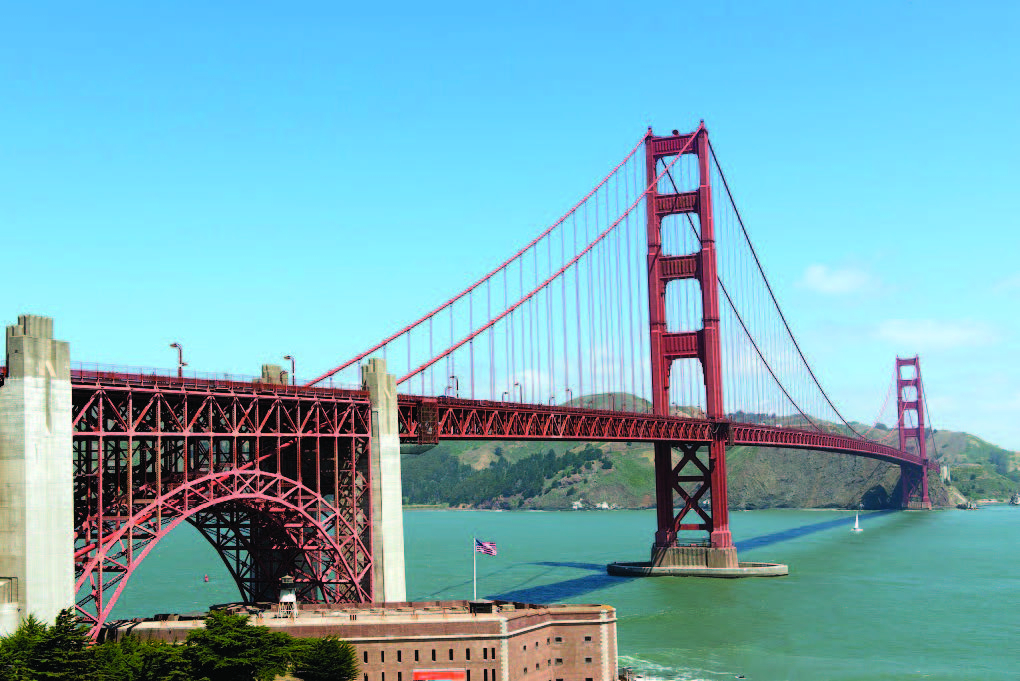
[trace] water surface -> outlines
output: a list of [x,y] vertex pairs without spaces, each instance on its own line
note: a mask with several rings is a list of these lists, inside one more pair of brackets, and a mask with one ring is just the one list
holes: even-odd
[[[887,512],[861,515],[862,533],[852,534],[853,513],[829,511],[760,511],[732,513],[731,522],[742,560],[787,562],[792,574],[785,578],[737,580],[666,578],[627,579],[605,575],[606,562],[646,559],[655,518],[652,511],[560,512],[404,511],[408,597],[417,600],[472,597],[472,536],[498,542],[499,556],[477,555],[478,595],[541,602],[607,603],[617,608],[620,661],[649,679],[732,679],[742,674],[749,680],[955,679],[1020,679],[1020,507],[992,506],[977,511]],[[138,570],[114,611],[115,618],[204,609],[211,603],[237,600],[237,591],[221,561],[194,529],[182,528],[169,535]]]

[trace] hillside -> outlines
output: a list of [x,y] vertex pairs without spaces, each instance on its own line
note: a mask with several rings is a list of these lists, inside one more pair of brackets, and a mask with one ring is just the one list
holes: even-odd
[[[404,503],[410,504],[446,505],[477,508],[570,509],[578,500],[586,506],[603,505],[622,508],[646,508],[654,505],[653,455],[651,445],[634,443],[522,442],[453,442],[441,444],[422,454],[402,457]],[[899,467],[863,458],[800,450],[736,447],[728,451],[730,508],[738,509],[783,508],[879,508],[899,506]],[[935,506],[954,506],[963,497],[1005,499],[1020,486],[1020,453],[1004,450],[966,433],[937,432],[928,444],[930,457],[937,448],[939,461],[949,466],[953,483],[959,492],[943,484],[937,470],[930,472],[930,495]],[[576,399],[572,404],[599,407],[620,403],[631,396],[598,395]],[[879,427],[878,434],[886,443],[895,445],[896,431]]]

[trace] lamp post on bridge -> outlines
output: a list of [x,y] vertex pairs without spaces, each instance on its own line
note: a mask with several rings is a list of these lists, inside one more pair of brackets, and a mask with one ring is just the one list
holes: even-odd
[[293,356],[288,354],[283,357],[284,360],[289,360],[291,364],[292,371],[291,372],[291,385],[296,385],[296,379],[295,360]]
[[177,349],[178,357],[178,378],[183,378],[183,367],[188,365],[183,359],[183,350],[181,345],[176,342],[172,342],[169,347]]

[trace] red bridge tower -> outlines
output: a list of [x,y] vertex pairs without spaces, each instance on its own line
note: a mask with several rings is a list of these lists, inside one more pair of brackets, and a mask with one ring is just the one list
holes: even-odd
[[[931,509],[927,477],[929,466],[926,447],[926,437],[923,387],[920,373],[919,356],[911,358],[896,358],[897,405],[899,440],[899,449],[906,452],[908,443],[912,444],[915,452],[922,458],[923,465],[920,470],[911,466],[901,466],[901,502],[904,509]],[[907,419],[908,412],[914,412],[915,419]],[[903,370],[910,367],[914,369],[905,375]],[[916,425],[910,426],[910,421]]]
[[[719,324],[720,316],[710,174],[710,155],[708,134],[703,124],[692,134],[657,137],[649,131],[645,140],[647,185],[651,185],[646,199],[651,370],[653,411],[660,416],[670,414],[669,388],[671,368],[675,359],[699,359],[705,384],[707,418],[715,424],[710,442],[658,442],[654,443],[657,517],[657,528],[652,549],[652,565],[728,568],[737,568],[737,557],[729,529],[725,454],[729,428],[724,409]],[[695,278],[701,287],[703,324],[698,331],[668,332],[664,298],[669,281]],[[699,187],[693,192],[659,193],[656,180],[659,160],[687,152],[698,157]],[[675,214],[697,215],[700,237],[700,251],[683,255],[664,255],[662,245],[662,219]],[[708,532],[708,545],[678,546],[677,532],[691,530]],[[678,494],[684,505],[678,513],[674,510],[674,494]],[[673,465],[673,448],[680,449],[679,463]],[[707,444],[707,460],[697,452]],[[701,504],[710,500],[710,509]]]

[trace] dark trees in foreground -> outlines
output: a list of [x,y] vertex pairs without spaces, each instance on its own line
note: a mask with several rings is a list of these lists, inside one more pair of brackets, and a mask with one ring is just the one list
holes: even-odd
[[303,681],[354,681],[360,675],[356,652],[350,643],[330,637],[322,639],[296,639],[288,634],[249,624],[247,616],[213,612],[206,617],[204,628],[192,630],[182,645],[137,639],[133,636],[89,646],[86,627],[76,621],[70,610],[64,610],[52,626],[29,616],[15,633],[0,639],[0,679],[7,681],[250,681],[269,681],[288,672]]

